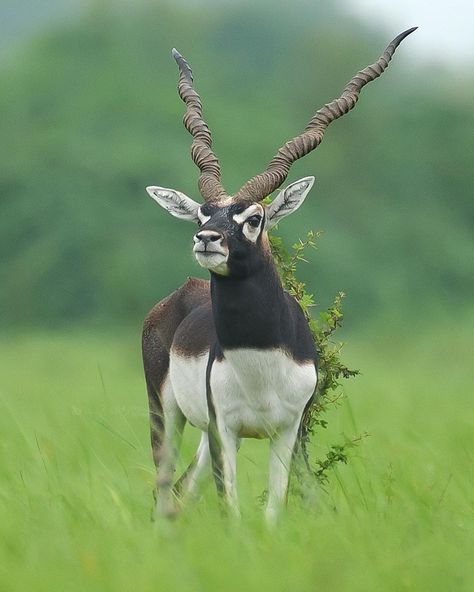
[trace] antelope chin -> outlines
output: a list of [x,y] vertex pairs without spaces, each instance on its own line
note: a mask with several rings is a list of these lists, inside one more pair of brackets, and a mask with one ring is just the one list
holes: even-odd
[[197,261],[201,267],[205,268],[217,274],[226,276],[229,272],[227,264],[227,255],[221,253],[209,251],[195,251],[194,253]]

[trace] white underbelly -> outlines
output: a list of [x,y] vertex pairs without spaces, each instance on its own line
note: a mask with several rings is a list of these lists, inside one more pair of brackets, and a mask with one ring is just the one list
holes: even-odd
[[[213,362],[211,374],[211,384],[212,396],[217,414],[227,429],[241,437],[269,437],[298,421],[305,406],[315,389],[317,378],[316,371],[313,363],[298,364],[281,350],[262,351],[242,349],[226,351],[224,360]],[[170,363],[170,378],[178,405],[190,423],[203,430],[207,429],[208,421],[205,380],[208,354],[195,358],[181,357],[172,352]]]
[[207,430],[208,422],[208,416],[206,392],[206,371],[208,359],[208,352],[198,357],[183,357],[178,355],[172,351],[170,357],[170,379],[175,398],[179,407],[186,418],[192,425],[202,430]]

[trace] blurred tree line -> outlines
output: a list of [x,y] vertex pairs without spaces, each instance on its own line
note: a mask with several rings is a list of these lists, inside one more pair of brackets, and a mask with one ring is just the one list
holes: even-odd
[[[346,17],[337,3],[299,0],[276,7],[272,2],[207,3],[139,2],[132,6],[110,2],[91,3],[81,18],[44,33],[16,52],[0,70],[0,98],[2,150],[0,180],[0,309],[4,326],[59,325],[86,322],[139,322],[154,302],[181,284],[187,275],[207,276],[191,258],[192,226],[170,217],[148,198],[143,188],[149,184],[173,187],[197,198],[197,171],[189,157],[190,138],[180,122],[185,108],[176,94],[177,72],[169,50],[175,45],[191,63],[223,169],[223,182],[230,193],[237,190],[249,177],[261,171],[283,142],[300,132],[316,109],[339,94],[348,79],[359,69],[374,61],[397,31],[375,31]],[[456,77],[436,64],[413,64],[409,38],[401,45],[386,75],[364,89],[356,110],[330,127],[320,148],[294,166],[287,181],[314,174],[318,180],[304,207],[280,226],[283,237],[292,242],[311,228],[325,230],[317,256],[306,268],[304,278],[324,306],[339,289],[348,292],[347,307],[360,326],[376,315],[418,317],[465,306],[468,296],[472,175],[472,79]]]

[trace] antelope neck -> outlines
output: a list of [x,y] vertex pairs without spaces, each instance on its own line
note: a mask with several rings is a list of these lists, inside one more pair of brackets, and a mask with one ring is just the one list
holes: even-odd
[[243,348],[271,349],[285,346],[284,325],[287,319],[286,310],[288,306],[278,273],[271,260],[247,277],[241,278],[225,277],[211,274],[211,294],[213,317],[218,340],[221,350]]

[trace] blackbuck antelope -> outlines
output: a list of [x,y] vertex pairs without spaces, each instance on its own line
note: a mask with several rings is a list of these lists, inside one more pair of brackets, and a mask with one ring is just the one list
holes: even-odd
[[[270,442],[269,482],[266,517],[273,522],[286,498],[292,456],[304,410],[312,401],[317,383],[317,354],[306,319],[296,300],[283,289],[271,255],[267,231],[301,206],[314,182],[314,177],[306,177],[284,188],[268,206],[260,202],[285,181],[292,163],[318,147],[329,124],[353,108],[363,87],[383,73],[401,41],[416,28],[412,28],[397,36],[376,62],[356,74],[349,82],[340,96],[317,111],[303,132],[283,145],[264,171],[250,180],[233,197],[227,194],[220,181],[220,165],[212,149],[211,132],[202,117],[202,101],[192,86],[193,78],[190,66],[175,49],[172,54],[179,68],[179,95],[186,105],[184,124],[193,137],[191,157],[200,170],[199,189],[205,203],[200,204],[176,190],[153,186],[146,188],[149,195],[172,215],[197,224],[193,249],[197,263],[210,271],[210,282],[191,278],[180,288],[155,306],[145,320],[143,335],[143,356],[150,411],[152,448],[157,471],[157,513],[173,515],[176,495],[185,496],[195,492],[201,477],[212,467],[218,492],[227,507],[237,515],[236,456],[241,438],[268,438]],[[203,431],[194,461],[175,486],[174,471],[185,421]]]

